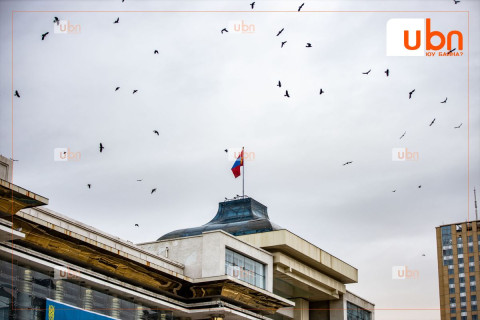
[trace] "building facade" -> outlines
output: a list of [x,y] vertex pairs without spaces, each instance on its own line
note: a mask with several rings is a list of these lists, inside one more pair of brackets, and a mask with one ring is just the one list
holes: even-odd
[[480,220],[478,221],[464,222],[440,226],[436,228],[439,285],[441,320],[477,320],[479,316],[477,300],[479,296],[480,292],[476,282],[480,276]]
[[48,199],[13,184],[11,180],[11,160],[1,157],[0,173],[0,319],[47,320],[118,319],[147,320],[180,320],[295,319],[374,320],[374,305],[346,290],[346,284],[357,282],[358,270],[288,231],[270,222],[266,207],[251,198],[244,198],[220,203],[217,215],[211,222],[201,227],[171,232],[155,241],[136,245],[44,207],[48,203]]

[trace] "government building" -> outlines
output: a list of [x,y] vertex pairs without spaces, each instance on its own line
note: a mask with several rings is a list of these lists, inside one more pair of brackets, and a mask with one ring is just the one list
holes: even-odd
[[241,197],[221,202],[214,218],[203,226],[173,231],[147,243],[133,244],[47,208],[48,199],[12,183],[12,161],[0,155],[0,319],[45,320],[98,320],[109,319],[142,320],[234,320],[244,319],[303,320],[374,320],[374,304],[347,290],[346,285],[358,282],[358,270],[352,266],[288,230],[277,225],[270,220],[266,206],[250,197]]

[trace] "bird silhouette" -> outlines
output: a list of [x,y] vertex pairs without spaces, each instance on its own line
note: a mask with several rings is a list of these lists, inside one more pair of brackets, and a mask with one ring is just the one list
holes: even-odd
[[362,72],[362,74],[364,74],[368,75],[370,73],[371,69],[366,72]]
[[290,97],[287,89],[286,92],[284,96],[288,98]]
[[419,185],[418,188],[421,188],[422,186],[423,185]]
[[440,103],[446,103],[448,98],[447,96],[446,99]]
[[138,179],[135,181],[139,182],[143,181],[143,179]]
[[282,28],[277,34],[276,36],[279,36],[284,30],[284,28]]
[[311,43],[307,43],[306,46],[308,48],[312,47]]
[[287,42],[288,41],[283,41],[281,44],[281,48],[283,48],[283,47]]
[[156,130],[155,130],[152,132],[158,135],[156,136],[159,136],[159,132]]
[[91,188],[91,184],[87,184],[88,188],[90,189]]
[[353,161],[349,161],[345,163],[344,162],[343,166],[353,163]]
[[456,129],[460,128],[461,127],[463,123],[462,122],[459,126],[453,127]]
[[226,152],[224,153],[228,153],[228,149],[223,150]]
[[389,74],[389,69],[386,69],[385,72],[385,73],[388,78]]
[[115,91],[117,91],[121,88],[119,87],[117,87],[116,86]]
[[156,193],[156,190],[158,189],[154,188],[151,190],[151,194],[153,194],[155,191]]
[[422,256],[427,256],[424,254],[422,254]]
[[432,126],[434,123],[436,119],[434,118],[431,122],[429,126]]
[[102,142],[101,144],[100,142],[99,147],[100,152],[102,152],[104,148]]
[[392,191],[392,192],[396,192],[396,189]]
[[9,159],[13,161],[16,162],[14,161],[19,161],[19,160],[11,158]]
[[277,86],[280,87],[281,87],[281,81],[278,81],[278,82]]
[[58,17],[54,17],[53,23],[57,23],[55,24],[59,25],[59,18]]
[[448,51],[447,54],[448,55],[452,53],[457,49],[455,48],[453,49]]
[[415,89],[413,89],[413,90],[409,92],[409,99],[411,99],[412,95],[415,91]]
[[159,54],[159,51],[158,50],[154,50],[154,54]]
[[324,93],[323,89],[321,88],[319,93],[320,95]]
[[256,2],[252,2],[250,5],[252,10],[253,8],[254,10],[255,3]]
[[41,38],[42,42],[45,38],[49,33],[50,32],[45,32],[47,33],[42,34],[42,40]]
[[407,131],[405,131],[399,139],[401,139],[405,136],[406,132]]
[[227,32],[229,31],[225,28],[224,27],[221,31],[221,34],[225,33],[223,32]]
[[20,98],[19,92],[16,90],[14,95],[19,98]]
[[119,17],[117,17],[117,18],[114,22],[114,24],[119,23]]
[[137,224],[134,225],[137,227],[139,227],[139,225]]
[[303,3],[299,6],[298,11],[299,12],[300,12],[304,5],[304,3]]
[[454,2],[454,4],[457,4],[461,1],[459,0],[453,0]]
[[134,89],[132,94],[135,94],[138,90],[135,89],[135,91]]

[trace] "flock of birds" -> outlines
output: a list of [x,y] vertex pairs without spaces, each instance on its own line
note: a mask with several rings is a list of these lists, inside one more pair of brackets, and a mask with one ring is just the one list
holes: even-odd
[[[41,34],[41,41],[45,40],[49,32],[44,32],[46,33]],[[105,148],[101,142],[99,144],[99,152],[102,153]],[[55,16],[53,22],[59,26],[60,19]],[[415,88],[408,93],[408,98],[412,99]],[[279,36],[284,32],[285,28],[283,28],[276,33],[277,38]],[[285,90],[284,98],[290,98],[289,90]],[[19,91],[15,89],[14,96],[19,98],[21,97]],[[286,39],[285,41],[281,41],[280,48],[283,48],[287,43]],[[348,161],[344,163],[341,165],[344,166],[353,164],[353,161]],[[300,12],[306,3],[302,3],[298,8],[298,12]],[[227,28],[224,28],[221,30],[221,34],[227,33],[229,32]],[[156,192],[158,188],[151,188],[150,195]],[[390,74],[390,70],[386,69],[384,72],[388,78]],[[365,75],[369,75],[372,70],[370,69],[367,71],[361,73]],[[255,6],[255,1],[249,4],[252,10],[253,10]],[[321,95],[325,93],[324,89],[320,87],[319,94]],[[305,48],[312,48],[312,44],[307,42]],[[279,80],[276,86],[280,88],[283,86],[280,80]],[[430,122],[429,126],[431,126],[436,122],[436,117]],[[117,17],[117,19],[112,23],[118,24],[121,18]],[[154,130],[152,132],[158,136],[160,135],[158,130]],[[403,139],[407,132],[406,131],[398,138]],[[446,97],[444,101],[439,102],[443,104],[447,103],[448,97]],[[454,129],[458,129],[462,126],[462,122],[459,125],[454,127]],[[88,189],[92,189],[92,183],[87,184]],[[133,89],[132,94],[138,93],[138,89]],[[458,4],[461,0],[453,0],[454,4]],[[446,54],[448,54],[453,52],[457,49],[455,48],[451,50]],[[159,52],[156,48],[153,52],[155,54],[159,54]],[[114,91],[120,90],[120,86],[116,86]],[[138,179],[135,181],[139,182],[143,181],[143,179]],[[419,189],[423,186],[419,185],[418,187]],[[225,152],[228,152],[228,149],[225,149]],[[140,225],[136,224],[134,225],[137,227]],[[391,192],[396,192],[396,189]],[[19,161],[15,160],[11,159],[14,161]],[[123,3],[125,0],[122,0]]]

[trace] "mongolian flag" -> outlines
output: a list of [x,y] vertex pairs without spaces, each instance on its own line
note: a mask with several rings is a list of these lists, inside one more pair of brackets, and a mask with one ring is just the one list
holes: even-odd
[[242,147],[242,150],[239,156],[234,163],[231,169],[233,174],[235,178],[239,177],[241,174],[240,166],[241,168],[244,164],[244,152]]

